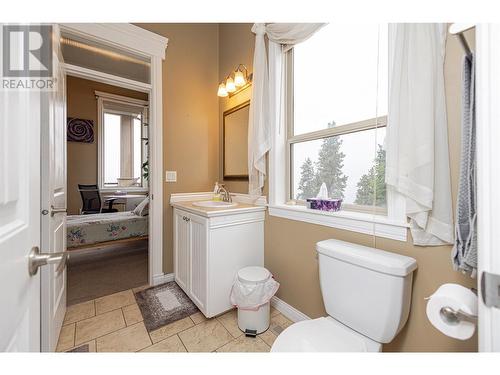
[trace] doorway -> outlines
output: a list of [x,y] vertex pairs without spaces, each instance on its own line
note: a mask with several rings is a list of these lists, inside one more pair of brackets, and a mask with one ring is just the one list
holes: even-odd
[[[69,306],[148,284],[148,254],[149,200],[148,173],[149,143],[147,117],[149,102],[146,93],[68,75],[66,81],[67,132],[67,214],[66,227],[67,249],[70,253],[67,271],[67,306]],[[136,210],[145,201],[145,209]]]
[[[59,24],[62,67],[67,80],[75,78],[88,80],[118,88],[135,91],[146,95],[147,116],[149,145],[148,170],[159,172],[149,174],[147,188],[141,190],[143,201],[146,194],[149,200],[148,224],[143,237],[133,244],[123,244],[120,239],[114,238],[115,242],[111,244],[94,243],[82,252],[70,254],[70,261],[63,277],[58,279],[71,288],[78,284],[78,278],[72,277],[72,270],[80,268],[79,273],[84,274],[85,265],[95,273],[88,274],[83,279],[96,278],[95,283],[101,290],[100,294],[109,294],[110,289],[102,288],[105,281],[104,276],[108,277],[108,286],[121,289],[127,286],[116,286],[118,277],[113,277],[113,273],[102,271],[97,278],[95,262],[99,258],[98,264],[117,267],[118,263],[114,257],[119,253],[119,259],[129,257],[128,269],[133,262],[134,252],[138,254],[135,264],[142,264],[143,272],[135,279],[146,280],[146,284],[155,285],[162,282],[165,277],[162,270],[162,230],[163,208],[162,185],[162,138],[161,63],[164,58],[167,40],[130,24]],[[52,284],[53,275],[48,270],[42,275],[41,322],[41,351],[54,351],[64,319],[66,306],[78,302],[78,298],[94,298],[97,294],[83,296],[67,301],[66,287],[63,296],[57,296],[60,305],[65,307],[54,316],[50,301],[54,300]],[[100,189],[103,185],[98,177],[95,189],[103,203],[99,208],[109,208],[118,212],[132,211],[142,202],[134,202],[130,196],[140,195],[133,179],[135,176],[123,175],[124,181],[117,181],[121,186],[114,189]],[[68,197],[67,202],[69,206],[47,211],[55,212],[67,223],[65,212],[74,210],[74,199]],[[123,280],[124,268],[114,271]],[[130,69],[131,64],[142,65],[142,69]],[[68,242],[68,232],[61,236],[63,242]],[[114,200],[114,207],[109,207],[108,203],[109,199]],[[42,229],[42,237],[51,235]],[[126,196],[115,197],[118,191]],[[129,118],[132,129],[135,120]],[[75,193],[81,195],[80,186]],[[89,266],[89,262],[94,262],[94,266]],[[63,140],[66,147],[66,135]],[[143,168],[141,159],[141,177]],[[69,192],[70,186],[64,188]],[[92,289],[91,283],[86,283]],[[76,280],[72,285],[71,279]]]

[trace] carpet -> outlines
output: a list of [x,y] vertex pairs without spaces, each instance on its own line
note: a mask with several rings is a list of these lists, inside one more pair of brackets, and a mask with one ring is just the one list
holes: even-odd
[[171,323],[189,316],[199,311],[197,307],[193,303],[176,283],[173,281],[164,284],[149,288],[139,292],[135,293],[135,297],[140,310],[143,317],[146,328],[149,332]]
[[111,244],[85,252],[81,254],[72,252],[67,266],[67,302],[68,306],[148,284],[148,239],[127,243]]

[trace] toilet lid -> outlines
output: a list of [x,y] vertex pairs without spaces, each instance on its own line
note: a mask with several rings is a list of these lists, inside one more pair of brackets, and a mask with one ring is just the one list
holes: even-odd
[[299,322],[292,325],[283,331],[276,339],[271,349],[272,352],[377,352],[381,350],[381,344],[370,339],[350,329],[332,318],[329,317]]

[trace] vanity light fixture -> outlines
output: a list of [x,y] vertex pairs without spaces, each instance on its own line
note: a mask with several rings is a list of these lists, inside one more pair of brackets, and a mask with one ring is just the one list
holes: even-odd
[[217,94],[220,97],[231,97],[236,94],[245,89],[251,85],[252,78],[253,74],[248,74],[248,70],[246,66],[240,63],[235,70],[235,71],[228,75],[224,82],[220,83]]
[[226,89],[228,93],[232,93],[236,91],[236,87],[233,78],[231,76],[226,79]]
[[228,91],[227,93],[226,87],[224,83],[220,83],[219,86],[217,94],[220,97],[227,97],[228,95]]

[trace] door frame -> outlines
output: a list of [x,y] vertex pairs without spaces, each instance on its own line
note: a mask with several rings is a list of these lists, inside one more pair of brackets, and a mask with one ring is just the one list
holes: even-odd
[[149,103],[150,170],[149,191],[150,196],[148,256],[149,285],[156,285],[162,283],[165,277],[163,271],[163,139],[162,62],[165,58],[165,53],[169,39],[131,24],[81,23],[63,23],[59,24],[61,32],[81,37],[87,40],[105,44],[113,47],[149,58],[151,62],[150,77],[150,84],[140,82],[97,71],[68,64],[64,64],[66,75],[77,77],[148,93]]
[[[476,29],[476,74],[477,162],[477,170],[478,254],[478,289],[481,296],[481,276],[484,271],[500,275],[500,253],[498,249],[500,242],[500,218],[498,214],[500,206],[500,197],[497,193],[500,189],[500,169],[497,164],[500,159],[500,109],[498,105],[500,98],[500,24],[477,24]],[[500,309],[486,307],[480,297],[478,303],[479,322],[478,327],[479,351],[483,352],[500,351]]]

